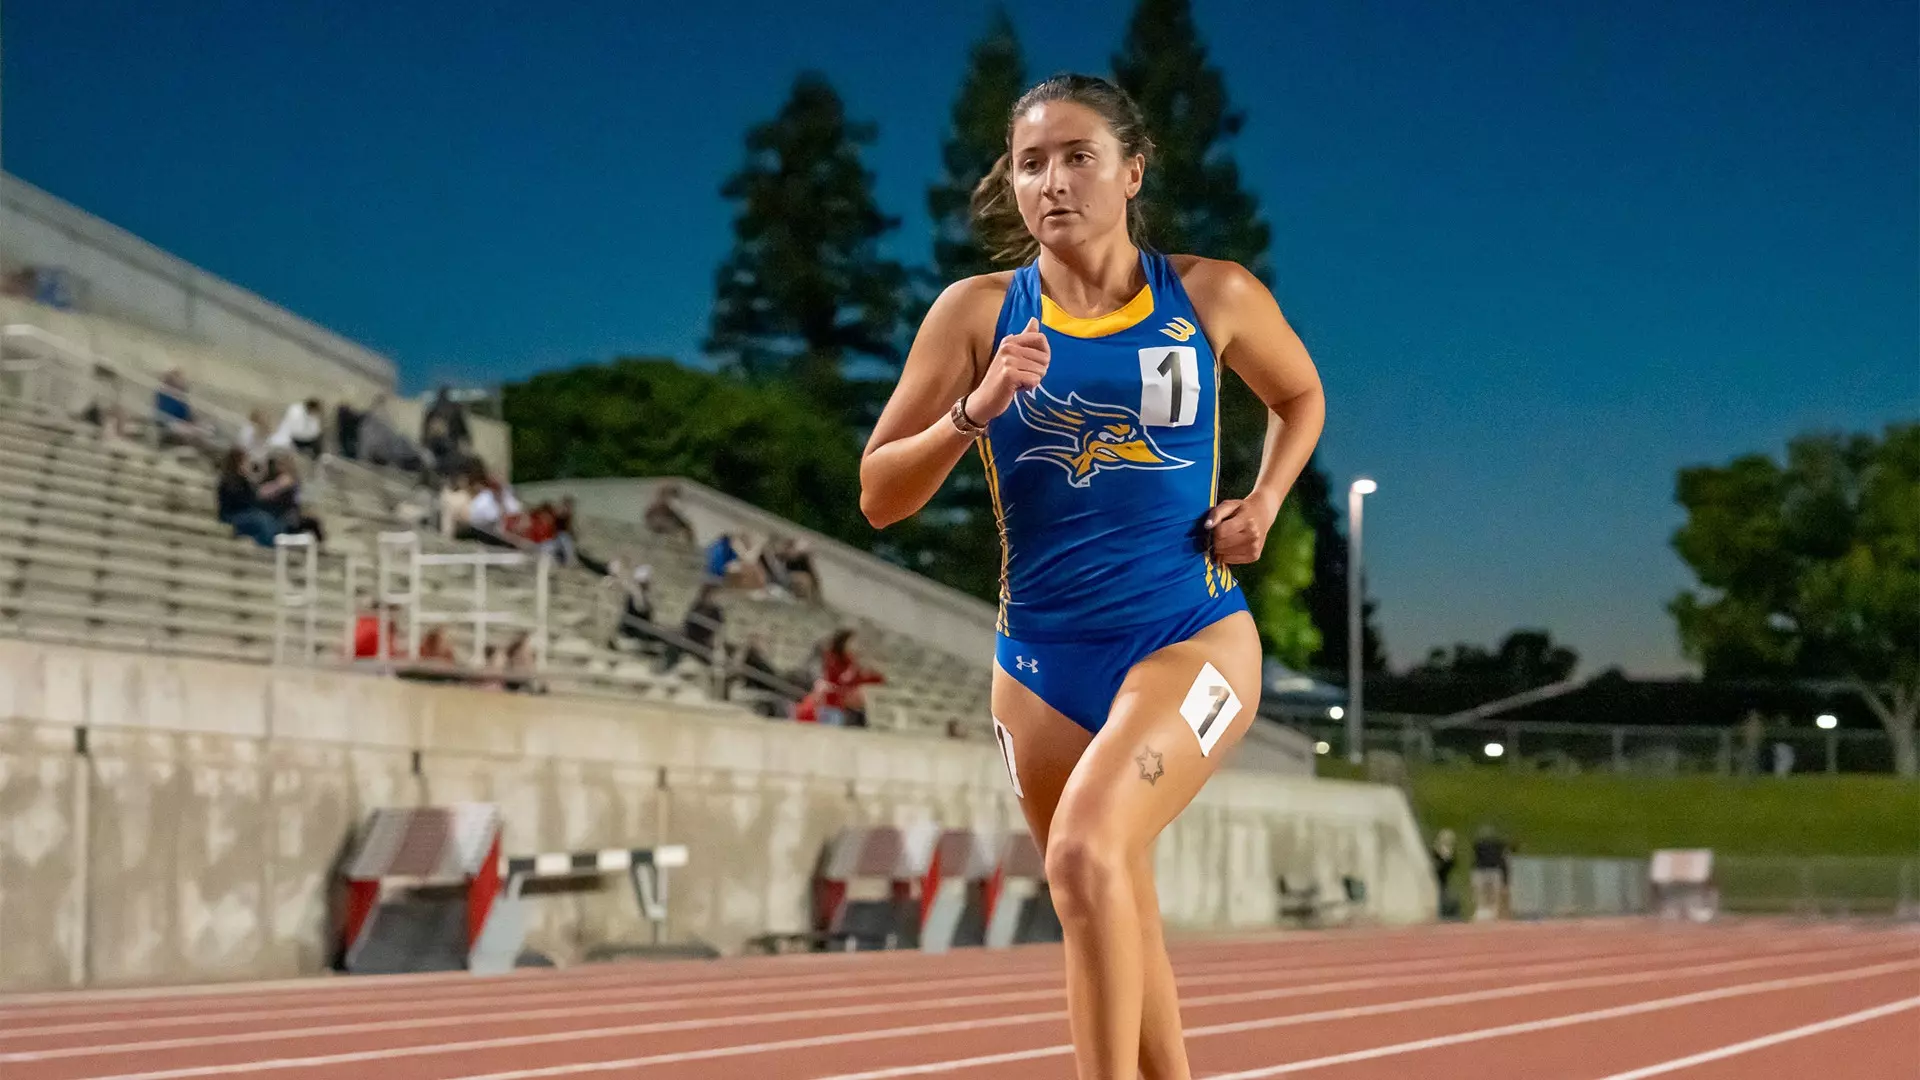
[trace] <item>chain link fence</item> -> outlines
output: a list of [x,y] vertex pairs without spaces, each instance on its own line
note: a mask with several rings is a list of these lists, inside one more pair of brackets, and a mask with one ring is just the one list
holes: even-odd
[[[1414,764],[1495,764],[1541,772],[1572,774],[1599,772],[1647,776],[1705,775],[1784,775],[1810,773],[1892,773],[1895,763],[1890,741],[1882,731],[1584,724],[1482,721],[1439,727],[1431,717],[1368,713],[1363,740],[1365,751],[1389,751]],[[1345,754],[1345,726],[1320,713],[1286,715],[1285,721],[1309,733],[1325,754]]]

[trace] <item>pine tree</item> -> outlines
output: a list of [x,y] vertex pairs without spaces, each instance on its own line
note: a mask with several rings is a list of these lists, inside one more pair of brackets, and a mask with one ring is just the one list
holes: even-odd
[[942,149],[943,174],[928,190],[928,206],[934,227],[933,249],[935,274],[940,285],[997,269],[980,245],[972,228],[970,201],[974,189],[1005,150],[1007,125],[1011,109],[1025,88],[1025,66],[1015,29],[1004,7],[995,7],[986,34],[972,45],[967,70],[951,110],[951,127]]
[[723,185],[722,194],[739,205],[734,223],[735,247],[717,273],[717,294],[705,348],[721,360],[723,367],[755,380],[790,379],[813,401],[855,424],[872,394],[856,393],[847,371],[850,362],[871,361],[896,369],[907,281],[905,267],[880,255],[879,242],[899,221],[880,212],[872,192],[873,176],[861,160],[861,150],[876,138],[875,125],[849,120],[840,97],[822,74],[800,74],[779,114],[747,132],[745,165]]
[[[1260,215],[1256,197],[1244,189],[1228,144],[1244,128],[1245,115],[1230,107],[1223,74],[1209,59],[1193,18],[1190,0],[1138,0],[1120,53],[1112,59],[1117,81],[1139,104],[1156,149],[1144,186],[1150,242],[1160,250],[1234,261],[1271,286],[1270,228]],[[1314,662],[1323,667],[1336,657],[1343,668],[1346,654],[1345,544],[1324,475],[1310,462],[1289,498],[1314,531],[1314,577],[1302,595],[1320,639]],[[1249,491],[1258,473],[1267,422],[1267,408],[1240,379],[1222,379],[1220,497],[1237,498]],[[1262,562],[1234,570],[1253,598],[1270,596],[1262,581],[1269,568]],[[1368,666],[1381,659],[1370,619],[1365,625]],[[1298,643],[1300,636],[1267,633],[1269,648],[1281,648],[1281,636]]]
[[[939,290],[955,280],[996,270],[973,233],[970,202],[973,190],[1004,150],[1009,112],[1024,89],[1024,65],[1014,27],[1004,8],[995,8],[985,34],[971,46],[968,65],[951,109],[951,125],[942,149],[943,175],[928,188],[927,203],[933,226],[933,266],[923,274],[915,304],[916,316],[922,316]],[[978,460],[962,460],[922,512],[893,532],[890,556],[937,580],[987,600],[996,597],[999,583],[1000,553],[997,526],[989,505],[983,468]]]

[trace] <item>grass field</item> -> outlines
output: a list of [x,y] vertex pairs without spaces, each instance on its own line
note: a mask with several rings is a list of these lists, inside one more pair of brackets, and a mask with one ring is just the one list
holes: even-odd
[[1482,821],[1492,823],[1527,854],[1638,857],[1658,847],[1706,847],[1727,855],[1778,856],[1920,856],[1920,783],[1887,776],[1853,775],[1768,778],[1677,777],[1664,779],[1596,775],[1562,776],[1522,773],[1493,766],[1419,770],[1413,780],[1415,809],[1427,831],[1451,826],[1464,843]]
[[[1914,900],[1920,867],[1896,860],[1920,860],[1920,782],[1875,775],[1819,775],[1753,778],[1690,776],[1656,778],[1591,774],[1570,776],[1528,772],[1497,766],[1416,768],[1411,775],[1413,805],[1427,840],[1442,828],[1454,829],[1461,853],[1451,888],[1469,915],[1473,902],[1466,884],[1473,834],[1482,823],[1491,824],[1524,855],[1643,858],[1656,848],[1713,848],[1725,908],[1753,912],[1892,912],[1900,902]],[[1322,757],[1322,775],[1358,778],[1358,770]]]
[[[1494,766],[1416,768],[1412,774],[1413,806],[1427,838],[1441,828],[1452,828],[1464,849],[1481,823],[1493,824],[1526,855],[1641,857],[1657,847],[1708,847],[1724,855],[1920,857],[1920,782],[1879,775],[1820,775],[1750,778],[1691,776],[1655,778],[1593,774],[1568,776],[1533,773]],[[1344,764],[1321,758],[1323,776],[1353,775]]]

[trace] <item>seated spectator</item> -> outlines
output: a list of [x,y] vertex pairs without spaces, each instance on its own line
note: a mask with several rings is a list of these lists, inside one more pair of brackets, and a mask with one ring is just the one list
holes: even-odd
[[652,627],[655,616],[655,607],[651,592],[651,566],[641,565],[633,569],[629,578],[623,585],[622,607],[614,641],[609,644],[617,648],[621,640],[628,639],[641,643],[644,650],[657,640]]
[[357,444],[360,460],[370,465],[391,467],[413,473],[422,473],[426,467],[426,462],[418,448],[398,432],[384,414],[386,399],[385,394],[376,394],[365,412],[360,414]]
[[211,453],[214,446],[214,434],[209,426],[197,421],[188,398],[187,383],[182,372],[176,368],[168,371],[162,377],[154,399],[154,421],[161,447],[185,446]]
[[657,486],[654,498],[644,513],[643,521],[648,531],[690,544],[694,543],[694,534],[691,526],[672,503],[678,497],[678,486],[668,481]]
[[724,628],[725,615],[717,600],[717,588],[710,585],[703,585],[685,616],[681,627],[680,636],[690,644],[687,648],[670,641],[667,645],[661,664],[661,671],[671,670],[690,647],[700,660],[711,663],[714,658],[714,645]]
[[769,595],[782,599],[791,598],[790,578],[784,555],[784,547],[789,541],[785,538],[771,538],[759,547],[754,563]]
[[[364,612],[355,617],[353,659],[378,659],[381,654],[380,642],[381,628],[378,613]],[[407,644],[399,629],[398,620],[400,605],[390,603],[387,607],[387,655],[391,657],[404,655]]]
[[723,533],[708,545],[704,583],[753,590],[763,589],[766,583],[765,573],[758,561],[759,549],[750,544],[748,553],[744,554],[736,548],[733,533]]
[[100,429],[102,434],[126,438],[134,437],[134,425],[120,403],[121,391],[118,373],[102,364],[93,368],[94,384],[92,394],[77,415],[79,419]]
[[279,531],[286,533],[309,533],[319,542],[324,543],[324,532],[320,522],[305,512],[300,502],[301,482],[297,462],[289,450],[280,450],[270,453],[267,464],[267,477],[255,490],[256,503],[260,508],[273,515],[279,525]]
[[577,562],[584,569],[604,577],[612,573],[609,564],[599,561],[581,549],[575,512],[576,504],[574,497],[568,493],[550,506],[554,520],[555,535],[549,547],[558,565],[569,565]]
[[729,659],[729,675],[726,685],[726,697],[731,698],[737,689],[742,688],[748,691],[753,699],[752,708],[761,715],[771,717],[786,715],[796,704],[792,697],[779,686],[788,681],[786,676],[773,667],[768,657],[768,644],[764,634],[755,633],[743,644],[734,649]]
[[558,536],[557,515],[551,502],[543,502],[536,505],[527,513],[514,531],[519,537],[545,550],[551,550]]
[[258,491],[247,473],[246,454],[237,447],[230,448],[222,460],[217,478],[216,499],[218,520],[232,527],[235,535],[249,538],[262,547],[272,546],[274,539],[283,529],[279,517],[260,505]]
[[268,441],[270,447],[293,449],[313,459],[318,459],[323,448],[325,432],[323,405],[316,397],[289,405],[278,428]]
[[497,546],[518,547],[515,538],[521,527],[524,508],[509,486],[496,477],[483,473],[479,473],[468,481],[474,492],[466,510],[466,529],[456,531],[456,538],[477,540]]
[[885,676],[861,664],[854,647],[855,631],[843,628],[832,636],[821,651],[821,670],[815,691],[819,696],[818,706],[822,722],[854,727],[866,727],[864,686],[885,683]]
[[788,538],[782,556],[785,562],[788,587],[799,599],[815,601],[820,598],[818,578],[809,546],[799,538]]
[[458,662],[457,657],[443,627],[435,626],[426,631],[421,639],[416,659],[422,663],[457,666]]
[[546,686],[532,675],[538,669],[531,634],[523,631],[512,640],[502,654],[501,669],[508,676],[502,681],[506,689],[523,692],[544,693]]
[[457,538],[469,525],[469,510],[475,494],[475,483],[469,475],[461,475],[453,478],[450,483],[441,490],[439,498],[440,532],[448,539]]
[[813,573],[811,557],[803,543],[794,537],[784,537],[770,542],[762,548],[757,563],[770,594],[783,599],[796,598],[811,600],[817,597],[817,583]]
[[250,463],[264,463],[269,450],[268,441],[274,430],[265,410],[255,409],[249,413],[248,422],[242,426],[236,437],[235,445],[245,453]]

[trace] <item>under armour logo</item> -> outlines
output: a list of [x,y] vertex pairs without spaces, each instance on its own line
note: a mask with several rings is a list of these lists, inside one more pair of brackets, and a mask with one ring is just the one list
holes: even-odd
[[1023,656],[1016,656],[1016,669],[1022,671],[1029,671],[1035,673],[1039,672],[1039,663],[1037,658],[1030,660]]

